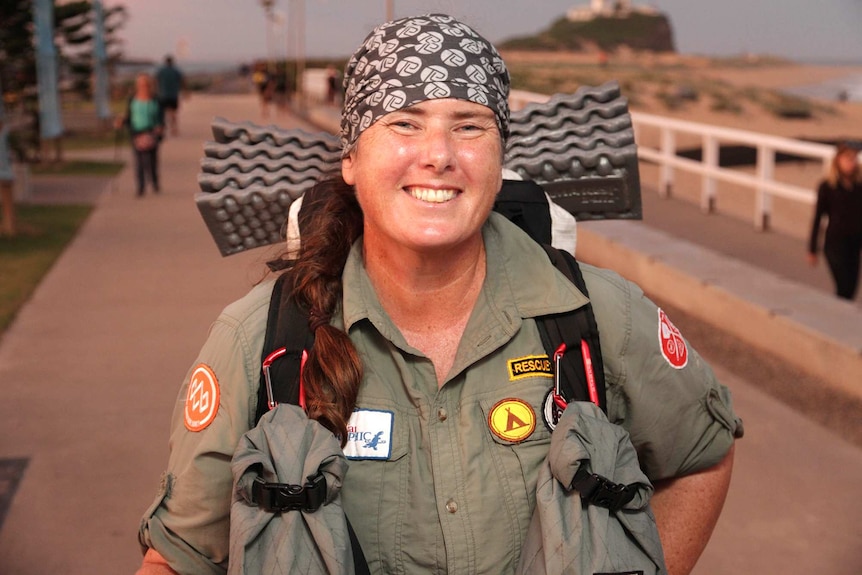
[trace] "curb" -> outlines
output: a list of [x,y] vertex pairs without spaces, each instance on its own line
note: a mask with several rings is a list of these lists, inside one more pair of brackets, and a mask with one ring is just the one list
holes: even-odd
[[836,391],[862,399],[862,334],[858,328],[862,323],[862,311],[854,305],[715,252],[677,239],[636,222],[605,221],[579,225],[578,233],[578,257],[586,262],[614,270],[641,287],[697,318],[726,332],[755,348],[770,352],[798,369],[824,381]]

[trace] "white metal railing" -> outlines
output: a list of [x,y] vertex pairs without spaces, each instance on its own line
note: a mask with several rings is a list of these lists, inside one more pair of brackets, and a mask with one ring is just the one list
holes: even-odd
[[[791,154],[806,159],[820,161],[826,169],[836,150],[833,146],[773,136],[747,131],[685,121],[649,114],[631,112],[639,158],[659,165],[658,190],[661,197],[668,197],[673,190],[674,170],[678,169],[700,175],[702,183],[700,200],[701,210],[708,214],[715,210],[717,181],[729,182],[752,189],[755,195],[754,225],[759,230],[768,230],[773,197],[778,197],[810,205],[816,203],[816,195],[813,189],[774,180],[776,155],[780,153]],[[755,173],[751,174],[719,166],[719,151],[721,143],[741,144],[755,148],[757,152]],[[700,138],[703,152],[701,161],[678,156],[676,144],[678,134],[693,135]],[[510,96],[510,105],[514,111],[530,102],[542,102],[548,100],[548,95],[516,90]],[[658,148],[644,146],[640,135],[645,127],[659,130]]]

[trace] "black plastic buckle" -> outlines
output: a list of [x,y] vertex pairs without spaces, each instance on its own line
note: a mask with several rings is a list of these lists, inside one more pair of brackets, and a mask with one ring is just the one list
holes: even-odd
[[309,477],[304,485],[265,482],[261,477],[255,478],[252,488],[252,501],[264,510],[276,513],[299,510],[310,512],[316,511],[325,503],[326,495],[326,483],[325,476],[319,471],[315,476]]
[[625,485],[615,483],[604,477],[587,471],[586,467],[582,462],[573,479],[572,488],[579,492],[583,500],[590,504],[609,509],[612,513],[619,511],[634,498],[637,488],[635,484]]

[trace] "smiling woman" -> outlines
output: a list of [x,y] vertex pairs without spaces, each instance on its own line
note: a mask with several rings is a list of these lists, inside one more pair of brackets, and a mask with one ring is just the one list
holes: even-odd
[[[364,242],[367,259],[383,246],[391,246],[383,251],[389,254],[396,247],[428,254],[434,247],[463,247],[470,237],[475,249],[481,242],[480,229],[491,210],[501,184],[502,162],[502,140],[492,111],[483,105],[454,99],[427,101],[389,114],[366,130],[360,142],[343,161],[342,172],[345,182],[356,187],[358,200],[364,215]],[[452,258],[456,252],[447,252],[445,257]]]
[[[286,573],[301,565],[305,572],[342,573],[353,564],[371,573],[560,573],[576,562],[587,572],[667,573],[657,530],[661,529],[672,573],[688,573],[709,537],[722,505],[730,474],[734,439],[743,432],[727,390],[661,311],[636,287],[611,272],[581,264],[581,289],[550,260],[563,254],[543,247],[492,207],[501,185],[503,152],[510,131],[508,71],[495,48],[473,28],[446,14],[429,14],[386,22],[372,31],[345,67],[340,165],[306,191],[299,215],[300,247],[271,265],[279,279],[263,282],[219,316],[181,390],[172,425],[171,454],[158,494],[142,520],[139,539],[147,549],[141,573]],[[581,335],[569,341],[540,335],[546,318],[585,309],[589,301],[601,341],[601,361]],[[266,411],[275,360],[289,350],[269,345],[280,334],[301,339],[292,364],[297,373],[282,380],[295,399]],[[595,380],[594,365],[612,385],[602,406],[563,396],[561,381],[582,368],[588,385]],[[649,504],[653,479],[666,497],[655,520]],[[556,367],[569,346],[580,353],[572,373]],[[614,543],[599,551],[591,543],[597,538]]]

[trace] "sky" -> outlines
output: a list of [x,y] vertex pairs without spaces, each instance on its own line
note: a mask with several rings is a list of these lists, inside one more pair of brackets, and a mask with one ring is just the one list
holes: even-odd
[[[293,31],[301,29],[300,11],[304,11],[306,57],[348,57],[371,29],[386,18],[387,0],[275,0],[273,21],[268,26],[260,0],[103,0],[104,5],[124,4],[130,17],[122,33],[127,57],[160,60],[168,53],[174,54],[178,62],[214,62],[239,63],[269,56],[296,56],[298,41]],[[670,16],[678,52],[715,56],[729,56],[747,53],[768,54],[806,62],[862,63],[862,0],[654,0],[650,2],[634,1],[634,5],[652,5]],[[492,42],[537,33],[575,6],[588,4],[586,0],[391,0],[395,18],[430,12],[447,12],[470,24]]]

